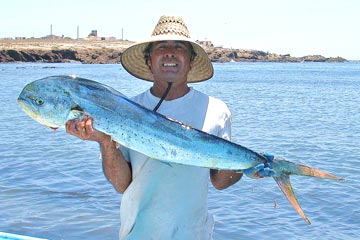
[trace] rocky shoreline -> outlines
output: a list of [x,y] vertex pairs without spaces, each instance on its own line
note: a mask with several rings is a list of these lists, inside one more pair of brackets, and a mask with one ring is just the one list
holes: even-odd
[[[83,40],[61,39],[25,39],[23,40],[0,40],[0,63],[19,62],[38,62],[51,63],[74,62],[79,62],[87,64],[108,64],[119,63],[122,52],[134,42],[129,41],[115,40]],[[208,46],[203,46],[208,54],[212,62],[301,62],[343,62],[348,61],[341,57],[333,57],[327,58],[320,55],[312,55],[301,57],[293,57],[289,54],[283,55],[261,51],[253,50],[236,49]]]

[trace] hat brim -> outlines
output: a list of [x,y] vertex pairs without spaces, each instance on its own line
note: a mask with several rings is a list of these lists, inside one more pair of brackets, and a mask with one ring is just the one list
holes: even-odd
[[134,44],[125,50],[124,51],[121,56],[121,62],[124,68],[132,75],[136,77],[144,80],[153,82],[154,80],[153,75],[145,61],[144,55],[144,51],[149,44],[149,43],[161,41],[183,41],[188,42],[192,45],[196,55],[193,61],[192,67],[188,74],[187,82],[191,83],[204,81],[209,79],[213,76],[214,72],[212,64],[207,54],[203,48],[197,43],[195,41],[189,40],[189,38],[177,35],[168,34],[167,36],[161,35],[153,36],[147,40],[140,42]]

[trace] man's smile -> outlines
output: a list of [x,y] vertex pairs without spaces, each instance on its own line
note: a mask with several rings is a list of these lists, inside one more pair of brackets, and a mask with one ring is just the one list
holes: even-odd
[[175,63],[163,63],[162,65],[165,67],[174,67],[178,65]]

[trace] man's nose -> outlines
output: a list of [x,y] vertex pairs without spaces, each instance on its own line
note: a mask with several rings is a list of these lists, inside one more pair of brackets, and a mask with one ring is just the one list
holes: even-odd
[[164,53],[165,56],[170,58],[175,57],[175,49],[171,47],[168,48],[167,47]]

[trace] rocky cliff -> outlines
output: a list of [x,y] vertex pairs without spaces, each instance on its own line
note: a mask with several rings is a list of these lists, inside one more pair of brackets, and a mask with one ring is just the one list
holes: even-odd
[[[53,40],[29,39],[27,40],[0,40],[0,63],[13,62],[44,62],[51,63],[70,62],[75,61],[90,64],[96,64],[116,63],[120,62],[121,53],[133,42],[127,41],[115,41],[75,40],[67,39]],[[319,55],[315,55],[300,57],[293,57],[289,55],[280,55],[263,51],[223,48],[208,46],[204,46],[212,62],[255,62],[259,61],[264,62],[302,62],[306,61],[313,62],[342,62],[347,60],[341,57],[327,58]]]

